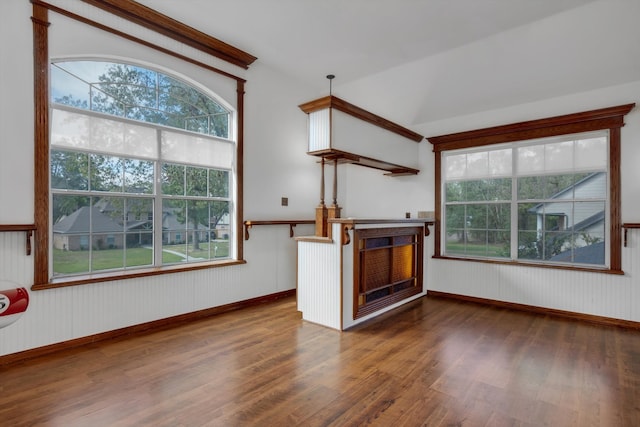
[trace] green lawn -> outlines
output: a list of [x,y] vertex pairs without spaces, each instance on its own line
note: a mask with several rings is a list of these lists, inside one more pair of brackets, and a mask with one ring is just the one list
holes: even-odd
[[[92,261],[92,271],[97,271],[111,269],[121,269],[125,267],[145,266],[153,264],[153,251],[149,248],[128,248],[124,259],[124,249],[108,249],[91,251]],[[214,252],[213,248],[218,247],[215,251],[215,258],[228,258],[229,246],[228,241],[215,241],[199,243],[199,250],[194,250],[192,244],[186,245],[163,245],[163,263],[173,264],[182,262],[187,254],[192,258],[209,259],[209,245],[212,245],[211,259],[214,259]],[[90,251],[66,251],[58,249],[53,249],[53,268],[55,274],[71,274],[88,272]]]
[[[179,253],[185,256],[187,255],[192,258],[209,259],[226,258],[229,254],[229,245],[228,241],[215,241],[211,242],[205,242],[199,243],[199,249],[195,250],[192,244],[163,245],[163,263],[173,263],[181,261],[184,258],[180,258],[177,260],[170,260],[168,259],[170,255],[176,256],[170,252],[174,252]],[[209,255],[209,245],[211,245],[211,255]]]
[[500,244],[493,245],[475,244],[467,243],[466,245],[462,243],[446,242],[446,250],[447,254],[452,255],[482,256],[495,257],[504,257],[504,246]]
[[[131,248],[126,251],[126,260],[124,259],[124,249],[116,249],[96,250],[91,252],[92,258],[92,270],[101,270],[145,265],[149,265],[153,262],[152,255],[152,250],[147,248]],[[54,249],[53,256],[53,265],[55,274],[69,274],[87,272],[89,271],[89,251],[65,251],[58,249]]]
[[[203,253],[203,257],[207,256],[209,249],[209,245],[211,245],[211,258],[224,258],[228,257],[229,253],[229,241],[214,241],[212,242],[200,243],[200,253]],[[198,256],[199,251],[193,250],[191,244],[189,254],[191,256]]]

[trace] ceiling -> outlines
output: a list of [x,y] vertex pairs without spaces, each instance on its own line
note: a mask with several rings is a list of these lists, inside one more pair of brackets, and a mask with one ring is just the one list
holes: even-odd
[[588,3],[594,0],[296,0],[138,0],[139,2],[256,56],[258,60],[306,83],[320,82],[325,87],[324,75],[331,73],[337,75],[342,83],[448,50],[503,31]]
[[[325,75],[335,73],[334,88],[354,86],[346,93],[357,96],[359,81],[463,47],[493,36],[594,2],[594,0],[187,0],[137,0],[143,4],[258,57],[257,62],[269,67],[323,94],[328,86]],[[411,110],[410,117],[404,116],[402,120],[405,124],[418,123],[477,110],[483,102],[486,109],[490,90],[485,96],[481,90],[476,94],[478,105],[474,106],[472,98],[465,102],[450,100],[451,108],[447,111],[445,90],[441,95],[443,99],[436,109],[425,104],[424,91],[432,89],[418,86],[413,90],[389,88],[389,100],[394,101],[394,94],[402,93],[403,101]],[[505,99],[504,103],[527,101],[523,99]],[[533,87],[529,96],[536,94]],[[389,74],[397,79],[398,75]]]

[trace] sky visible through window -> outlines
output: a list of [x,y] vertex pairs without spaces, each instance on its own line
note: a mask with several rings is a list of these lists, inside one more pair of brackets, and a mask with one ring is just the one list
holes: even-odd
[[229,132],[230,112],[212,95],[185,80],[136,65],[99,61],[64,61],[51,64],[50,190],[53,231],[52,249],[52,272],[54,276],[81,275],[98,271],[112,271],[216,260],[233,257],[231,213],[233,169],[235,144]]
[[229,111],[212,98],[201,91],[180,80],[156,71],[128,64],[97,61],[64,61],[52,64],[51,72],[52,84],[52,102],[127,118],[186,130],[223,138],[229,138]]

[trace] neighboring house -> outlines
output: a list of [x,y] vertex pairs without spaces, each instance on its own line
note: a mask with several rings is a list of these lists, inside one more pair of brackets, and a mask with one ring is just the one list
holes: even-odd
[[[71,214],[60,219],[53,227],[53,240],[55,249],[70,250],[87,250],[90,244],[93,249],[110,249],[123,247],[125,232],[127,246],[132,247],[152,244],[151,223],[153,219],[153,212],[128,212],[126,226],[122,225],[122,219],[118,214],[118,221],[114,220],[116,211],[108,202],[100,201],[92,207],[82,207]],[[164,244],[182,244],[193,239],[193,225],[189,224],[188,228],[178,220],[175,209],[167,209],[163,212],[162,223],[163,232],[162,237]],[[199,241],[204,242],[213,239],[228,239],[229,233],[229,217],[226,213],[215,227],[215,232],[209,235],[210,231],[205,225],[199,223],[195,230]],[[88,229],[90,220],[93,226],[93,235],[90,242]]]
[[532,208],[529,212],[537,214],[537,230],[543,230],[543,226],[546,216],[546,223],[550,224],[550,218],[555,217],[556,226],[553,231],[569,230],[573,228],[573,232],[601,232],[604,215],[599,203],[581,203],[577,208],[572,199],[596,199],[606,197],[606,174],[602,172],[590,174],[576,183],[551,196],[552,202],[541,203]]
[[[85,206],[80,208],[69,215],[62,218],[53,225],[53,244],[56,249],[69,250],[86,250],[90,247],[100,249],[122,247],[123,243],[123,226],[107,215],[103,214],[97,207],[89,207]],[[89,232],[90,228],[94,231],[90,243]],[[89,226],[91,220],[92,227]]]
[[228,240],[230,235],[230,231],[229,214],[227,213],[222,216],[220,220],[216,224],[212,224],[212,229],[216,231],[212,234],[212,238],[217,239],[221,239]]
[[550,258],[551,261],[566,262],[573,262],[587,264],[602,265],[605,261],[605,241],[601,241],[594,244],[577,248],[573,250],[573,260],[572,257],[572,251],[568,250],[561,253]]
[[174,209],[167,209],[163,211],[162,222],[162,238],[164,244],[179,244],[192,240],[194,231],[197,231],[198,241],[208,241],[208,235],[209,231],[206,226],[202,224],[198,224],[195,230],[193,228],[193,224],[189,223],[187,231],[185,224],[180,222],[177,217]]
[[[606,173],[598,172],[588,175],[579,181],[550,197],[553,201],[538,204],[529,211],[537,216],[537,228],[540,238],[544,232],[554,232],[554,238],[568,238],[562,247],[562,252],[550,258],[549,260],[604,265],[605,261],[604,230],[605,218],[604,203],[594,202],[574,202],[574,199],[602,199],[606,197],[607,191]],[[549,224],[555,224],[553,228],[549,228]],[[544,226],[545,222],[547,226],[545,230]],[[567,237],[573,237],[573,241]]]

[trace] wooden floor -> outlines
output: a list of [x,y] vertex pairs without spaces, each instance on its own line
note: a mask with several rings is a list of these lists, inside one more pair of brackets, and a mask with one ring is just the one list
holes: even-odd
[[0,368],[0,426],[344,426],[376,425],[383,426],[640,426],[640,332],[449,300],[426,297],[373,321],[343,333],[302,321],[292,298],[219,316],[157,332],[100,343]]

